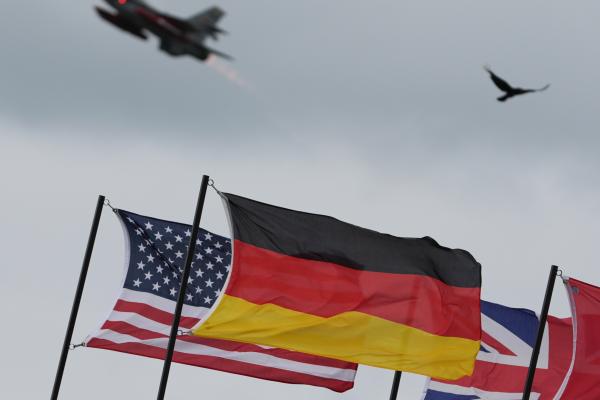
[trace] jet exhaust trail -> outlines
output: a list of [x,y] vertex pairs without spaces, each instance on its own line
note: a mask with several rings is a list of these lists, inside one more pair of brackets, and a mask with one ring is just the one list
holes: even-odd
[[237,86],[251,91],[254,89],[250,82],[246,81],[234,67],[221,61],[215,55],[210,55],[205,62],[205,65],[209,66],[215,72]]

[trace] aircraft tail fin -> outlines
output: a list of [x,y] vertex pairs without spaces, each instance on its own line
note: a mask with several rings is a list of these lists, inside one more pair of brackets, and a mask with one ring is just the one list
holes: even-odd
[[194,28],[198,30],[204,30],[209,27],[213,27],[216,28],[216,25],[219,21],[225,14],[223,10],[218,7],[214,6],[191,17],[187,19],[187,23]]

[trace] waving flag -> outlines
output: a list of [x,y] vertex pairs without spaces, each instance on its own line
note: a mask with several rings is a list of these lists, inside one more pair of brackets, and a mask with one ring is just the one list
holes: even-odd
[[[429,380],[423,400],[521,400],[532,351],[536,338],[539,320],[535,313],[529,310],[511,308],[489,302],[481,301],[482,332],[481,347],[472,376],[455,381]],[[536,400],[551,400],[561,398],[556,396],[566,376],[571,356],[572,328],[570,319],[560,319],[549,316],[542,344],[531,399]],[[580,398],[570,397],[565,399],[572,400]]]
[[568,292],[573,315],[575,336],[573,357],[568,374],[568,380],[561,395],[561,399],[570,400],[600,400],[600,288],[568,277],[564,282]]
[[351,225],[330,217],[289,210],[229,194],[222,194],[227,201],[234,232],[234,260],[230,280],[222,297],[210,316],[193,329],[194,334],[205,337],[226,339],[290,349],[373,366],[453,379],[471,374],[480,339],[480,298],[481,266],[468,252],[442,247],[430,238],[399,238]]
[[[185,257],[191,231],[191,226],[139,215],[118,209],[118,213],[126,236],[127,259],[122,290],[110,315],[97,332],[87,337],[86,346],[163,359],[165,355]],[[290,351],[222,340],[204,339],[181,333],[177,338],[173,361],[180,363],[234,373],[268,380],[325,387],[340,392],[352,388],[357,367],[356,364]],[[188,330],[206,314],[219,295],[230,271],[231,253],[230,239],[200,229],[195,252],[179,329]]]

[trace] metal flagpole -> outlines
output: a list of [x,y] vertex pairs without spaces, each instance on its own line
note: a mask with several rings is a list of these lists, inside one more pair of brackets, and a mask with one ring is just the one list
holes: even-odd
[[173,318],[166,356],[164,361],[162,375],[158,393],[157,400],[163,400],[165,395],[167,383],[175,345],[185,294],[187,287],[187,283],[190,273],[190,268],[194,254],[195,247],[206,193],[209,180],[208,175],[203,175],[194,218],[190,240],[187,252],[185,264],[181,279],[178,298]]
[[96,236],[103,207],[105,200],[105,196],[99,195],[85,253],[79,280],[74,299],[62,349],[58,367],[51,396],[51,400],[57,400],[65,367],[70,344],[78,312],[83,291]]
[[531,359],[522,399],[523,400],[529,400],[535,374],[540,349],[546,323],[556,277],[558,273],[558,266],[554,265],[551,268],[543,304],[539,324],[537,336]]
[[400,381],[402,372],[400,371],[395,371],[392,387],[389,399],[392,400],[396,400],[399,388]]

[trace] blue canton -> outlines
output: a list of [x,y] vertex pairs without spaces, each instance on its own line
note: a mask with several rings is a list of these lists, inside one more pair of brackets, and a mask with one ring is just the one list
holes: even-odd
[[[177,297],[190,239],[192,226],[144,216],[121,210],[117,210],[128,233],[130,252],[129,264],[124,285],[125,289],[151,293],[175,301]],[[200,228],[194,249],[194,254],[184,305],[210,307],[220,294],[231,267],[231,239],[212,233]]]

